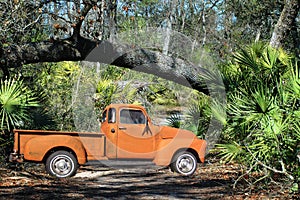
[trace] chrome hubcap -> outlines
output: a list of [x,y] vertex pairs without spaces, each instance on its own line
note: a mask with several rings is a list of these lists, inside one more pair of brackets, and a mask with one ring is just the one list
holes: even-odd
[[62,177],[67,176],[72,170],[74,167],[74,165],[72,161],[68,156],[61,155],[54,157],[51,163],[51,168],[54,174],[55,173],[57,176]]
[[187,155],[181,155],[177,160],[177,166],[179,171],[185,174],[189,174],[188,173],[193,171],[195,167],[195,163],[193,158],[191,156]]

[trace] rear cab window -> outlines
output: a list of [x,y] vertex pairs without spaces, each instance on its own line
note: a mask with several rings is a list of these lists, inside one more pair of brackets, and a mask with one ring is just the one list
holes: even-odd
[[110,108],[108,111],[108,123],[116,123],[116,112],[115,108]]
[[107,110],[104,110],[102,114],[101,120],[101,124],[102,123],[106,122]]
[[109,108],[109,109],[104,111],[102,114],[101,122],[104,123],[106,122],[111,123],[115,123],[116,121],[116,112],[115,108]]

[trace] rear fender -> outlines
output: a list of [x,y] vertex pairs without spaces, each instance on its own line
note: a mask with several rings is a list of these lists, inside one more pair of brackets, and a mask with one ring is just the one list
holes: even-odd
[[83,164],[86,163],[86,152],[84,147],[80,140],[71,136],[66,136],[58,135],[60,136],[52,135],[47,135],[49,136],[44,136],[36,137],[28,141],[25,146],[24,153],[24,159],[34,161],[41,162],[50,150],[60,148],[67,148],[72,150],[77,158],[79,164]]

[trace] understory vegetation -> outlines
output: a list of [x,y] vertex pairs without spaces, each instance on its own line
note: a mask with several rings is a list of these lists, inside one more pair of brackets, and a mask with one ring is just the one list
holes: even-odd
[[297,192],[299,188],[300,174],[299,161],[300,143],[300,113],[299,108],[300,104],[300,84],[299,61],[281,49],[277,50],[261,43],[255,43],[234,54],[232,61],[222,66],[222,72],[227,89],[227,117],[222,135],[222,144],[218,144],[216,150],[224,162],[238,162],[243,166],[244,172],[237,181],[243,180],[251,186],[260,183],[277,183],[282,181],[290,184],[291,190]]

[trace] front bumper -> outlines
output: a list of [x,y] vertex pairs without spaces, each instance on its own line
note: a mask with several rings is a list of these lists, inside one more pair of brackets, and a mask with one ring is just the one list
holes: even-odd
[[20,154],[18,154],[18,153],[14,151],[14,152],[10,154],[9,158],[9,162],[16,162],[20,163],[24,161],[24,155]]

